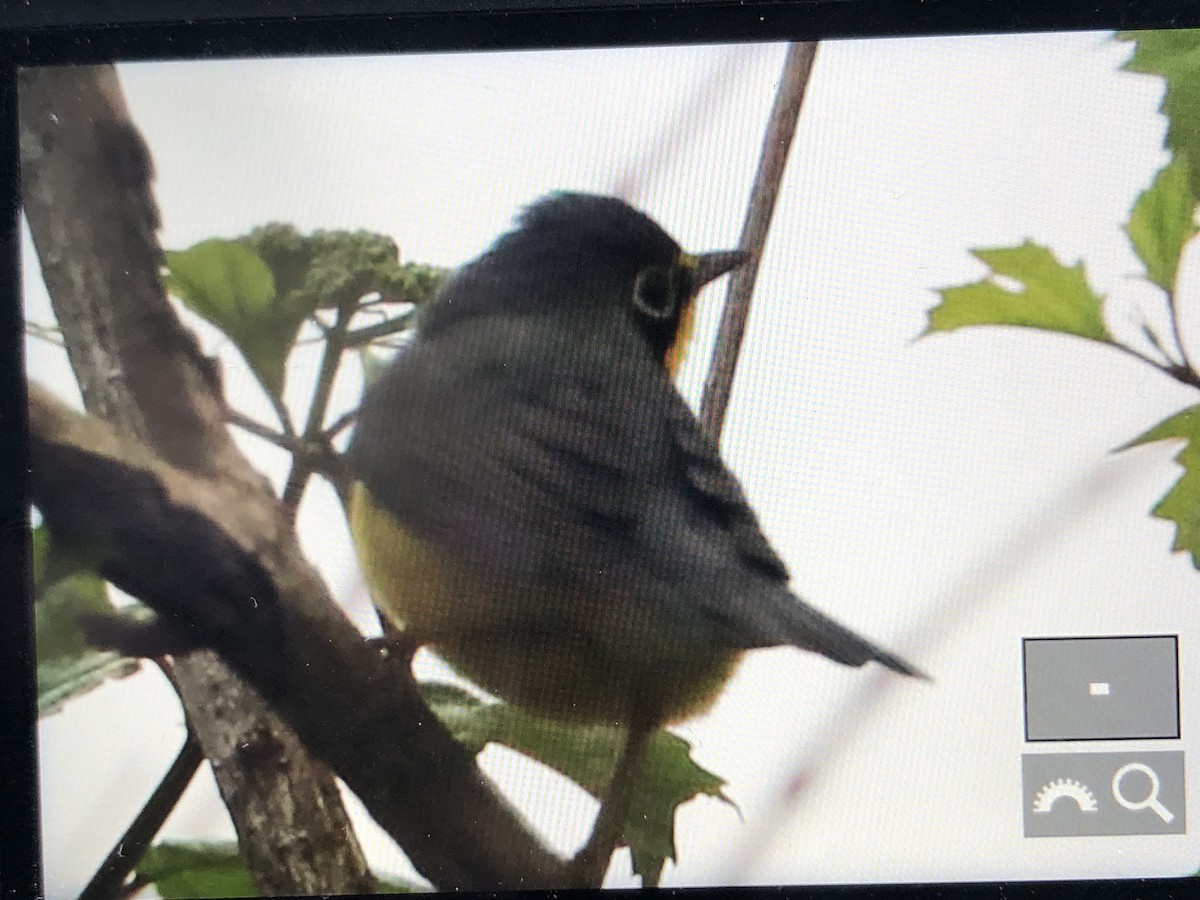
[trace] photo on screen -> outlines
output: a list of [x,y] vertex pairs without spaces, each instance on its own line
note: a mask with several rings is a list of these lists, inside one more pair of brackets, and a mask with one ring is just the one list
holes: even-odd
[[858,884],[1183,876],[1200,871],[1199,780],[1185,770],[1197,739],[1200,558],[1200,253],[1195,216],[1200,196],[1200,30],[954,36],[836,41],[146,62],[21,69],[19,79],[25,353],[29,380],[41,822],[46,897],[162,897],[500,888]]

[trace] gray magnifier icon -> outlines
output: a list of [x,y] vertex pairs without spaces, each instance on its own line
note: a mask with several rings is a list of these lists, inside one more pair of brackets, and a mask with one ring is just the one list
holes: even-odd
[[[1133,762],[1122,766],[1114,775],[1112,781],[1112,792],[1115,799],[1122,807],[1132,811],[1150,809],[1161,818],[1164,823],[1171,823],[1176,816],[1159,801],[1160,783],[1157,773],[1144,763]],[[1149,791],[1143,800],[1130,800],[1122,793],[1122,781],[1128,775],[1135,772],[1143,774],[1149,779]]]

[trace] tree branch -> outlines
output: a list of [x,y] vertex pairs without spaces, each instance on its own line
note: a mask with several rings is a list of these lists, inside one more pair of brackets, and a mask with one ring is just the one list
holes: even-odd
[[330,442],[346,427],[353,422],[356,410],[343,415],[314,442],[307,442],[299,436],[280,433],[237,410],[229,409],[226,414],[229,423],[274,445],[296,456],[306,455],[313,472],[321,475],[334,485],[340,496],[347,492],[348,476],[343,459],[332,447]]
[[789,46],[776,96],[770,116],[739,246],[750,254],[750,260],[732,273],[717,339],[702,396],[700,419],[707,433],[718,439],[721,433],[746,326],[758,270],[817,48],[816,42],[797,42]]
[[1181,335],[1176,294],[1173,289],[1166,292],[1172,337],[1180,355],[1181,364],[1178,368],[1186,369],[1195,375],[1195,371],[1190,359]]
[[1133,347],[1117,341],[1110,341],[1103,344],[1144,363],[1183,384],[1195,388],[1200,388],[1200,375],[1186,362],[1181,364],[1168,361],[1164,363],[1157,361]]
[[[328,597],[323,584],[292,543],[264,542],[264,530],[278,527],[279,513],[265,517],[261,498],[175,468],[100,420],[72,412],[41,388],[30,392],[31,496],[52,531],[73,544],[103,549],[97,569],[105,577],[155,610],[167,625],[212,645],[294,728],[306,746],[329,763],[426,877],[441,888],[549,887],[563,884],[562,862],[539,845],[516,814],[486,783],[469,752],[458,744],[422,701],[409,670],[374,650]],[[255,741],[252,757],[263,753],[263,741]],[[220,694],[209,694],[207,703],[222,703]]]
[[106,900],[117,895],[129,874],[134,870],[192,779],[204,758],[199,743],[190,731],[176,759],[147,802],[79,896],[79,900]]
[[345,333],[343,343],[345,348],[355,348],[364,346],[378,339],[400,333],[410,328],[413,323],[414,311],[410,310],[374,324],[360,327]]
[[[168,301],[158,276],[163,255],[157,240],[158,212],[149,185],[153,173],[149,153],[130,118],[113,67],[25,69],[19,76],[22,200],[49,294],[86,407],[141,443],[164,461],[247,496],[262,497],[270,486],[241,456],[223,424],[224,405],[215,371]],[[188,716],[211,763],[256,883],[264,893],[367,891],[374,885],[341,804],[328,804],[325,798],[337,795],[337,785],[328,773],[313,765],[293,734],[212,653],[197,653],[175,660],[176,679]],[[240,749],[262,744],[288,748],[283,757],[247,767]],[[298,835],[294,821],[278,816],[280,773],[293,776],[285,799],[306,823]],[[281,531],[266,538],[279,544],[288,539]]]
[[229,423],[274,445],[293,454],[302,452],[300,437],[293,435],[289,435],[279,432],[249,416],[235,409],[230,408],[227,412],[227,418]]
[[[561,867],[486,783],[473,762],[422,704],[409,673],[384,664],[344,617],[306,559],[268,481],[241,456],[225,425],[226,404],[209,362],[180,322],[159,283],[158,216],[149,188],[150,156],[130,120],[112,66],[22,70],[19,76],[23,203],[52,302],[91,418],[78,416],[39,389],[30,390],[31,494],[51,530],[98,550],[103,576],[157,610],[167,627],[201,638],[221,653],[197,652],[176,660],[175,673],[189,718],[213,767],[253,874],[264,893],[364,893],[374,887],[331,776],[265,708],[263,698],[289,721],[306,745],[335,769],[426,877],[442,888],[488,888],[553,885]],[[227,665],[255,686],[253,690],[229,672]]]
[[[334,325],[325,332],[325,344],[316,385],[311,400],[302,438],[304,452],[295,455],[282,494],[282,502],[285,513],[294,524],[301,498],[315,467],[313,462],[329,444],[323,435],[322,429],[333,387],[347,345],[345,341],[349,322],[355,311],[356,303],[348,303],[338,306]],[[339,488],[339,495],[344,495],[343,479],[334,479],[334,485]]]
[[332,441],[342,432],[356,421],[358,414],[358,408],[356,407],[341,416],[325,429],[323,436],[326,441]]

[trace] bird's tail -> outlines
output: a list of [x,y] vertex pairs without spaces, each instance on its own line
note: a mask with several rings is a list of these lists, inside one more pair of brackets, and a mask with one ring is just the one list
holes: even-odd
[[881,648],[861,637],[814,608],[792,596],[783,617],[787,642],[823,655],[842,664],[858,667],[870,662],[877,662],[898,673],[929,680],[929,676],[899,657]]

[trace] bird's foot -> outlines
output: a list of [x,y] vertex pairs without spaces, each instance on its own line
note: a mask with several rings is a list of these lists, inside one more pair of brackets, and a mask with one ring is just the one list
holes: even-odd
[[388,628],[381,637],[368,639],[368,644],[383,656],[395,661],[397,665],[409,668],[413,658],[420,645],[419,641],[411,635],[394,628]]

